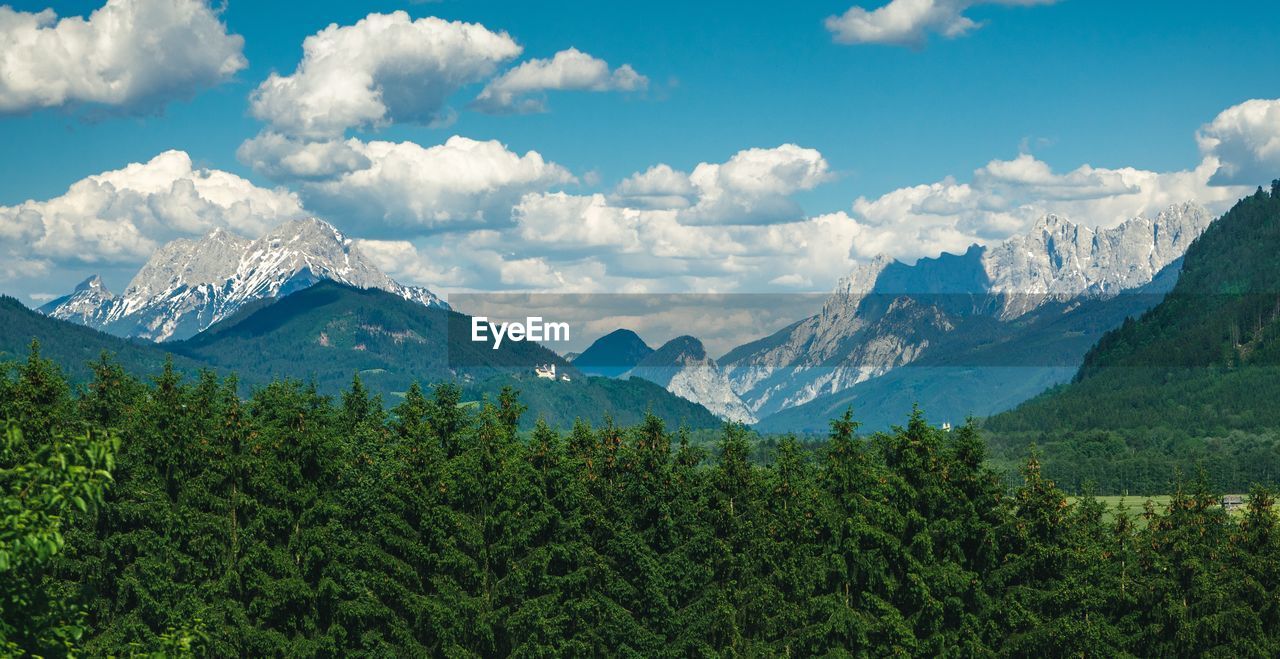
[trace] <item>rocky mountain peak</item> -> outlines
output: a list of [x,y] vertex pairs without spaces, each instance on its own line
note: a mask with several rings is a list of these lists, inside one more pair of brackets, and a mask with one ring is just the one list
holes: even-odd
[[74,288],[74,292],[78,293],[90,291],[100,291],[110,295],[101,279],[99,275],[95,274],[87,278],[81,282]]
[[656,363],[663,363],[668,364],[702,362],[707,361],[707,354],[701,341],[693,336],[683,335],[672,339],[665,344],[652,355],[652,361]]

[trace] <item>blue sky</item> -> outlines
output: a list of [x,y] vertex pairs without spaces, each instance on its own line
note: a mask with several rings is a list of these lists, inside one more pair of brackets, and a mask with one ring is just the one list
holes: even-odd
[[[1084,179],[1129,168],[1159,175],[1195,169],[1212,150],[1197,142],[1197,131],[1243,101],[1280,97],[1275,63],[1280,57],[1270,3],[1103,2],[1099,1],[948,3],[979,26],[951,39],[933,32],[921,46],[838,42],[823,21],[860,4],[873,11],[885,2],[731,3],[650,2],[639,5],[594,2],[284,3],[229,0],[219,19],[228,34],[241,35],[247,65],[217,80],[140,111],[128,102],[75,101],[0,114],[0,141],[12,156],[0,160],[0,208],[57,198],[78,180],[180,149],[196,166],[233,173],[261,188],[299,191],[306,212],[320,214],[354,237],[371,239],[368,250],[397,277],[448,290],[566,286],[597,290],[628,282],[649,289],[828,289],[837,273],[881,250],[906,259],[1015,233],[1037,212],[1062,209],[1088,224],[1108,224],[1182,195],[1220,206],[1238,190],[1224,183],[1261,184],[1268,151],[1254,143],[1275,127],[1265,115],[1259,129],[1231,132],[1254,158],[1216,189],[1125,179],[1127,202],[1096,191],[1067,195],[998,192],[1017,201],[997,217],[965,215],[921,233],[918,213],[894,213],[886,195],[921,184],[964,185],[993,160],[1046,166],[1057,177],[1087,166]],[[444,127],[394,120],[378,127],[352,126],[329,138],[435,146],[455,135],[479,141],[496,140],[517,156],[533,151],[574,178],[550,177],[497,201],[483,200],[486,226],[458,224],[450,228],[393,217],[395,208],[366,217],[335,200],[350,187],[305,192],[320,183],[264,174],[236,155],[242,143],[274,125],[250,113],[249,95],[273,72],[287,77],[299,66],[303,40],[330,25],[352,26],[369,14],[398,11],[470,23],[507,34],[523,49],[448,94],[456,119]],[[777,217],[657,218],[705,231],[679,240],[737,241],[742,247],[728,256],[662,253],[654,239],[601,238],[588,221],[560,208],[546,220],[585,229],[533,248],[519,241],[530,235],[507,221],[517,193],[609,194],[622,179],[660,163],[687,174],[701,163],[726,163],[744,149],[770,149],[789,143],[820,153],[823,171],[776,194],[786,200],[750,196],[745,206],[779,208]],[[524,61],[549,58],[571,46],[616,68],[628,64],[648,81],[642,90],[545,92],[546,113],[489,115],[466,106],[490,80]],[[781,226],[800,240],[825,241],[789,224],[835,212],[864,227],[852,231],[847,257],[815,270],[790,272],[782,265],[814,254],[763,251],[759,226]],[[103,271],[118,290],[140,263],[138,253],[83,257],[50,250],[37,277],[9,272],[0,289],[26,297],[59,292],[90,272]],[[12,2],[12,11],[88,16],[103,2]],[[158,243],[205,226],[160,227],[144,237]],[[444,254],[494,252],[494,259],[444,261]],[[495,228],[509,232],[498,245],[477,230]]]

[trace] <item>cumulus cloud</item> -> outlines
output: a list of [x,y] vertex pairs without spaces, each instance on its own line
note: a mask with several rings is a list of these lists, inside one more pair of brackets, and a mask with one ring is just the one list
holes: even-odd
[[1197,133],[1197,140],[1202,153],[1207,157],[1217,159],[1219,167],[1210,182],[1227,186],[1233,184],[1260,185],[1280,177],[1280,99],[1252,99],[1224,110]]
[[700,163],[688,178],[697,193],[697,202],[682,214],[682,221],[689,224],[759,224],[797,219],[802,211],[790,197],[793,193],[811,189],[830,178],[828,163],[817,150],[789,144],[773,148],[754,148],[740,151],[723,164]]
[[480,141],[454,135],[441,145],[423,147],[413,142],[363,141],[352,139],[344,143],[369,165],[334,177],[305,183],[299,188],[309,206],[336,220],[356,222],[365,232],[378,233],[392,229],[422,232],[466,229],[509,224],[511,209],[523,194],[576,181],[568,170],[543,158],[538,152],[515,153],[496,140]]
[[251,113],[279,132],[316,138],[337,137],[347,128],[382,126],[392,122],[436,124],[447,121],[446,99],[464,85],[482,80],[491,75],[498,64],[518,56],[522,49],[506,32],[493,32],[482,25],[429,17],[413,20],[403,10],[388,14],[371,14],[350,27],[333,24],[304,40],[302,60],[291,75],[271,74],[251,95]]
[[930,34],[938,34],[946,38],[957,38],[979,28],[983,25],[964,15],[965,10],[977,5],[1027,6],[1051,4],[1057,0],[893,0],[871,11],[855,5],[841,15],[828,17],[824,23],[836,42],[847,44],[883,44],[922,48]]
[[243,37],[229,34],[216,13],[201,0],[109,0],[86,19],[78,16],[59,19],[52,9],[30,14],[0,5],[0,113],[14,113],[79,104],[109,106],[126,113],[153,113],[172,100],[189,98],[199,90],[220,83],[248,65],[242,53]]
[[676,170],[665,164],[658,164],[642,172],[638,172],[620,182],[615,189],[615,199],[628,206],[640,208],[667,209],[681,209],[690,206],[696,190],[687,173]]
[[1079,223],[1092,226],[1113,226],[1136,215],[1152,215],[1172,204],[1192,200],[1220,213],[1248,189],[1211,185],[1211,179],[1219,163],[1208,157],[1193,169],[1162,173],[1132,168],[1105,169],[1084,165],[1064,173],[1053,172],[1049,165],[1026,153],[1011,160],[994,160],[974,172],[970,183],[959,183],[953,179],[896,189],[876,197],[859,196],[852,205],[852,218],[864,228],[854,251],[863,259],[883,252],[904,259],[963,251],[969,244],[994,242],[1028,230],[1035,221],[1049,212],[1062,214]]
[[806,290],[815,284],[824,288],[856,264],[855,243],[865,229],[846,213],[835,213],[773,225],[691,226],[680,224],[673,211],[626,208],[613,205],[602,195],[577,195],[562,193],[538,193],[525,196],[515,213],[516,226],[507,229],[437,235],[423,242],[379,241],[377,246],[362,250],[380,255],[374,261],[394,275],[413,282],[465,290],[519,289],[588,292],[630,292],[634,293],[787,290]]
[[366,256],[382,271],[391,274],[399,280],[433,286],[444,285],[457,285],[466,280],[466,276],[457,259],[443,260],[430,259],[419,253],[418,248],[408,240],[357,239],[356,245],[360,252]]
[[179,236],[202,234],[215,227],[225,227],[244,233],[257,234],[278,222],[304,216],[297,197],[288,191],[263,189],[236,175],[221,171],[194,167],[189,156],[183,151],[167,151],[144,163],[133,163],[123,168],[92,175],[73,184],[63,195],[44,201],[30,200],[14,206],[0,206],[0,237],[10,249],[9,259],[16,256],[44,263],[128,264],[144,261],[160,243]]
[[237,152],[238,159],[260,173],[277,180],[313,180],[330,178],[370,167],[372,163],[362,152],[362,146],[358,141],[336,139],[313,141],[296,138],[270,131],[266,131],[242,143]]
[[546,111],[545,99],[540,94],[549,90],[618,91],[635,91],[647,88],[648,79],[626,64],[611,71],[607,62],[573,48],[558,52],[551,59],[532,59],[522,63],[489,82],[483,89],[472,104],[473,109],[490,113],[530,113]]
[[[827,164],[819,152],[790,144],[770,149],[747,149],[720,163],[700,163],[691,175],[660,164],[619,182],[612,194],[572,194],[561,191],[526,191],[509,210],[509,222],[488,222],[483,229],[440,233],[412,241],[377,241],[365,251],[378,254],[379,265],[413,282],[459,289],[564,287],[579,291],[625,291],[750,290],[776,280],[774,288],[795,289],[807,283],[832,281],[853,265],[853,240],[862,228],[845,213],[806,218],[788,198],[789,194],[814,187],[829,177]],[[761,213],[762,209],[776,210],[785,205],[785,214]],[[424,185],[404,186],[420,195]]]

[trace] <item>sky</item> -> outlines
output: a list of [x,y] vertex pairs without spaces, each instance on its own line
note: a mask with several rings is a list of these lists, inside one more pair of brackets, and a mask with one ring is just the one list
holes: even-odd
[[252,238],[289,219],[313,215],[335,224],[392,277],[445,294],[505,290],[602,292],[773,293],[825,291],[857,265],[883,253],[907,261],[1019,235],[1050,211],[1088,226],[1107,226],[1190,199],[1220,213],[1242,194],[1280,175],[1280,48],[1266,2],[1197,3],[1018,0],[849,0],[794,3],[407,2],[101,0],[0,4],[0,171],[0,291],[36,305],[96,273],[117,293],[160,244],[223,227]]

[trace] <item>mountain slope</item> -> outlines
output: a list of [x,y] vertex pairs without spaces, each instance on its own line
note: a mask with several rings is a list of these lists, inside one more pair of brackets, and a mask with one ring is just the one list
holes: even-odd
[[[142,377],[159,372],[170,355],[163,349],[152,344],[118,338],[72,322],[51,318],[29,309],[13,298],[0,295],[0,362],[25,359],[32,339],[39,341],[41,354],[59,364],[72,383],[88,382],[93,375],[88,365],[106,351],[128,372]],[[201,363],[179,356],[174,358],[175,366],[192,373],[201,367]]]
[[42,307],[41,311],[53,317],[77,322],[118,335],[160,341],[188,338],[254,300],[281,297],[325,279],[363,288],[379,289],[428,306],[447,306],[427,289],[403,286],[381,272],[359,252],[354,243],[328,224],[314,218],[283,223],[255,241],[218,229],[197,241],[180,238],[159,248],[132,280],[122,295],[116,296],[105,290],[95,276],[80,285],[74,293]]
[[1219,435],[1232,431],[1258,431],[1280,427],[1275,400],[1280,400],[1280,262],[1280,184],[1275,184],[1270,194],[1262,191],[1244,199],[1210,227],[1187,252],[1181,276],[1168,298],[1142,316],[1105,335],[1087,355],[1075,381],[988,421],[988,427],[999,433],[1112,429],[1116,430],[1167,429],[1189,436]]
[[585,374],[609,377],[618,377],[654,352],[635,332],[627,329],[618,329],[596,340],[585,350],[571,359],[573,366]]
[[626,373],[624,377],[644,379],[655,383],[681,398],[699,403],[721,418],[740,423],[754,423],[756,419],[733,391],[731,384],[713,359],[708,356],[701,342],[692,336],[681,336],[673,339],[643,359],[632,369]]
[[[1152,218],[1136,217],[1110,229],[1095,230],[1049,214],[1027,234],[990,247],[974,246],[963,254],[946,254],[907,265],[882,256],[861,266],[838,284],[819,313],[770,336],[729,352],[719,360],[738,394],[757,416],[764,417],[870,381],[933,352],[971,318],[980,316],[1008,324],[1046,306],[1081,298],[1106,297],[1146,284],[1163,268],[1176,261],[1211,220],[1206,211],[1195,204],[1177,204]],[[1007,333],[1015,334],[1018,327],[1009,324]],[[989,331],[1004,332],[997,324]]]
[[[188,340],[163,344],[176,352],[240,375],[247,384],[256,385],[284,377],[313,381],[323,393],[342,392],[357,372],[368,387],[390,401],[414,383],[460,382],[469,395],[495,394],[508,383],[522,390],[530,425],[541,415],[558,426],[568,426],[578,417],[598,424],[608,415],[620,423],[639,420],[648,408],[669,424],[701,428],[718,426],[721,422],[706,410],[646,383],[616,383],[606,379],[584,377],[555,353],[533,342],[504,342],[499,350],[470,341],[470,317],[445,309],[429,307],[377,289],[359,289],[326,280],[277,300],[261,300]],[[538,379],[533,372],[534,365],[553,364],[570,381]]]

